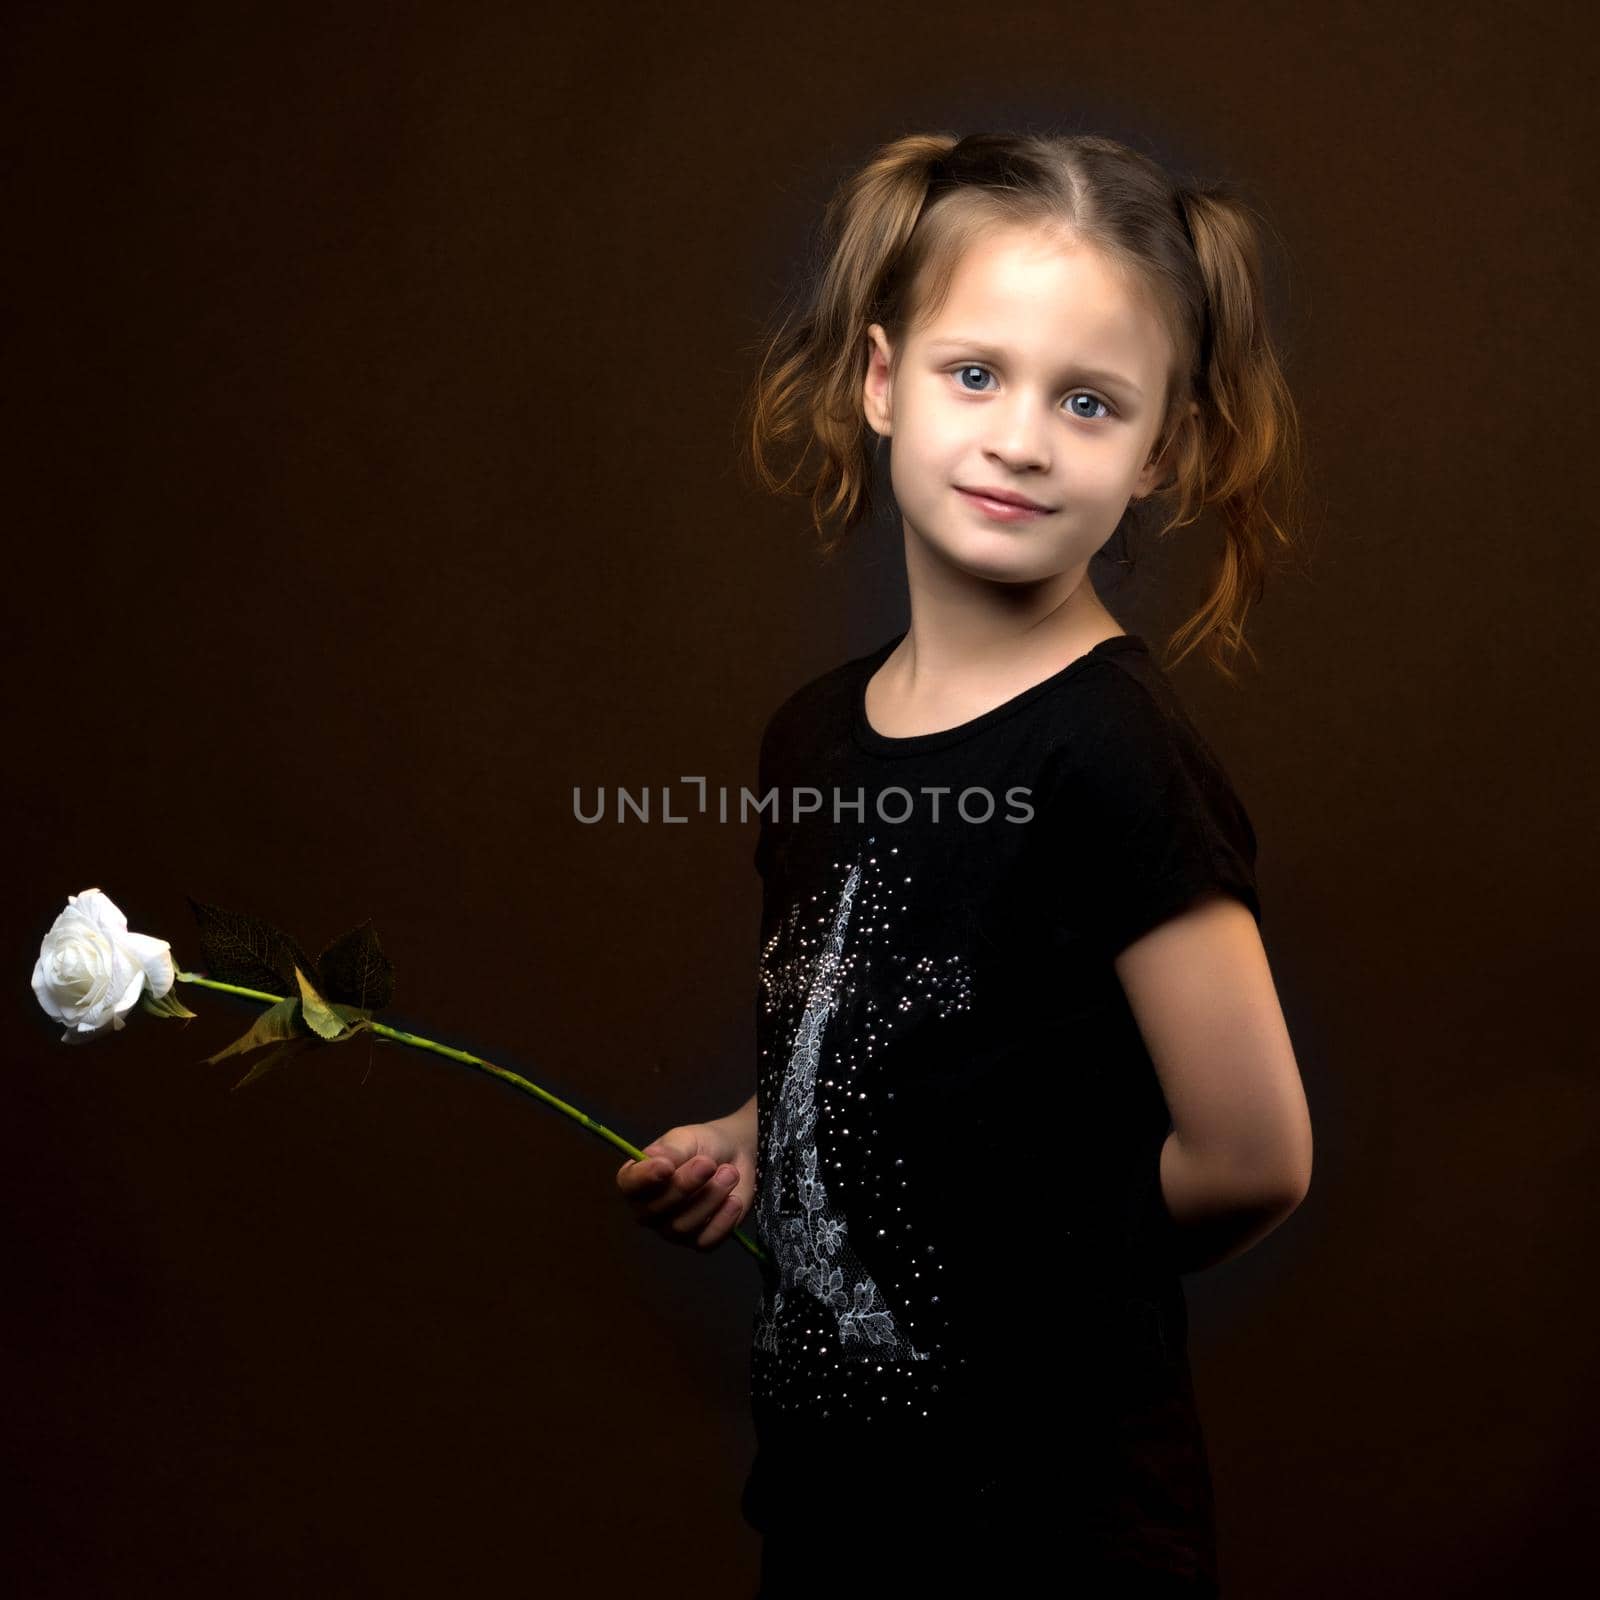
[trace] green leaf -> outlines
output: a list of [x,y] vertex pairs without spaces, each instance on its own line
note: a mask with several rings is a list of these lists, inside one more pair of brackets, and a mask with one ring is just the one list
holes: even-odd
[[147,990],[142,993],[139,1002],[142,1009],[156,1016],[186,1019],[193,1019],[197,1014],[187,1008],[177,997],[176,984],[160,999],[153,998]]
[[330,1001],[342,1001],[369,1011],[376,1011],[390,1004],[393,998],[395,973],[392,965],[381,949],[370,919],[330,942],[316,959],[321,991]]
[[302,1014],[307,1025],[322,1039],[332,1041],[340,1038],[350,1031],[343,1018],[336,1014],[300,969],[296,966],[294,973],[302,998]]
[[227,910],[186,897],[197,920],[207,976],[218,981],[293,997],[297,986],[293,975],[296,965],[317,980],[316,968],[293,938],[261,919]]
[[294,1024],[302,1004],[299,997],[285,999],[268,1008],[259,1015],[249,1031],[224,1049],[205,1059],[207,1064],[213,1064],[233,1054],[246,1052],[270,1044],[305,1036]]
[[319,1041],[314,1037],[300,1033],[294,1039],[280,1044],[267,1055],[256,1062],[248,1073],[231,1087],[235,1091],[260,1078],[268,1072],[297,1058],[307,1050],[315,1047]]

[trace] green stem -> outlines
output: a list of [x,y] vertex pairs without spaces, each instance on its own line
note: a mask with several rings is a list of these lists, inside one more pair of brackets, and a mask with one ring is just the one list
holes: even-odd
[[[368,1019],[364,1025],[380,1035],[419,1049],[430,1051],[486,1072],[550,1105],[637,1161],[647,1159],[639,1149],[601,1123],[527,1079],[467,1052]],[[285,997],[206,978],[194,973],[179,971],[175,975],[178,980],[251,999],[278,1004]],[[768,1259],[761,1248],[736,1228],[732,1234],[759,1262]]]

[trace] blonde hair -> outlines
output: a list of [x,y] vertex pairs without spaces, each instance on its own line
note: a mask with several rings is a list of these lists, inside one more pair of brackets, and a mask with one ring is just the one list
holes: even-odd
[[[1171,510],[1156,538],[1194,522],[1208,505],[1218,511],[1225,541],[1212,592],[1168,643],[1183,645],[1170,667],[1201,645],[1216,668],[1231,681],[1248,607],[1260,598],[1273,545],[1288,548],[1299,513],[1303,460],[1299,420],[1267,322],[1262,275],[1262,231],[1256,214],[1227,184],[1185,185],[1142,153],[1107,137],[1086,134],[988,133],[963,137],[916,133],[891,141],[839,185],[824,210],[820,267],[796,306],[760,341],[758,370],[739,423],[757,478],[770,491],[806,496],[824,557],[876,514],[872,477],[879,436],[866,424],[862,397],[869,352],[866,328],[881,323],[897,360],[906,333],[938,314],[966,247],[993,227],[1022,225],[1046,229],[1094,248],[1147,292],[1170,337],[1175,359],[1156,448],[1172,474],[1149,498]],[[773,466],[775,453],[799,443],[799,454],[785,473]]]

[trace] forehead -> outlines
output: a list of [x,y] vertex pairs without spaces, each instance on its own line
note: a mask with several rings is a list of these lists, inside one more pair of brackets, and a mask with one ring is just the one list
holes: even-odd
[[1143,367],[1166,360],[1167,333],[1148,294],[1102,252],[1069,237],[1009,228],[972,243],[956,263],[943,304],[934,309],[914,335],[919,343],[963,337],[1015,349],[1019,355],[1054,353],[1074,358]]

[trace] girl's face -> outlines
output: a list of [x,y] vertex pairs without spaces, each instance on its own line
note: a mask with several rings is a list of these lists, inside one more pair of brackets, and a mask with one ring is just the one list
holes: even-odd
[[[1007,583],[1036,581],[1083,569],[1115,529],[1129,502],[1156,486],[1159,468],[1151,459],[1162,417],[1172,350],[1159,319],[1097,252],[1020,229],[1005,229],[972,246],[958,265],[945,304],[932,322],[907,336],[891,382],[884,329],[873,323],[864,397],[867,420],[881,436],[891,437],[891,483],[910,538],[921,539],[933,555],[974,576]],[[967,491],[1006,490],[1041,505],[1039,514],[1007,519]]]

